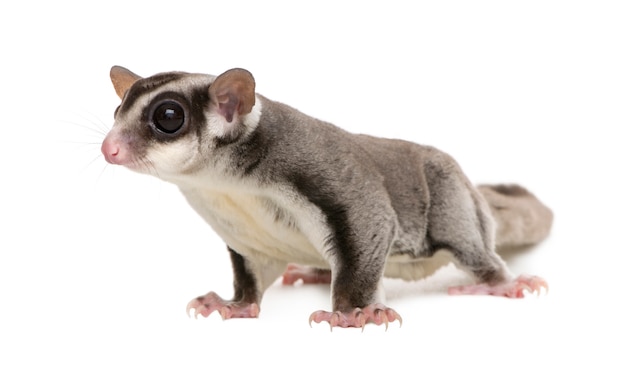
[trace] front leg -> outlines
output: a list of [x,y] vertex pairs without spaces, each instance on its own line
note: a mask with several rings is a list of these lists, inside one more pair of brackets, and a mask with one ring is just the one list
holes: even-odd
[[198,297],[189,302],[187,306],[187,312],[190,316],[192,309],[196,318],[200,315],[207,317],[214,311],[218,311],[223,319],[238,318],[254,318],[258,317],[260,310],[260,303],[264,292],[279,276],[286,264],[272,260],[252,260],[241,255],[232,249],[228,248],[232,262],[233,272],[234,295],[232,300],[225,300],[215,293],[211,292],[203,296]]
[[[334,311],[336,312],[317,311],[312,314],[309,319],[310,323],[314,322],[318,323],[325,321],[329,323],[332,331],[333,327],[362,327],[369,322],[379,325],[384,324],[388,328],[388,323],[397,320],[401,323],[402,319],[393,309],[389,308],[380,303],[374,303],[361,308],[357,307],[350,312]],[[283,275],[283,284],[291,285],[301,280],[303,284],[327,284],[331,282],[331,271],[327,270],[293,264],[289,264],[286,271]],[[379,284],[378,292],[383,292]],[[383,297],[379,293],[378,297]]]
[[[390,322],[398,321],[402,325],[402,318],[396,311],[384,305],[384,291],[382,285],[382,271],[378,274],[374,271],[355,268],[351,269],[349,265],[343,272],[332,279],[333,312],[329,312],[321,310],[312,313],[309,318],[309,323],[328,322],[332,331],[333,327],[351,327],[364,328],[365,324],[370,323],[378,325],[384,324],[387,329]],[[377,281],[372,280],[377,278]]]
[[[384,185],[384,179],[376,170],[352,160],[351,164],[338,158],[327,165],[328,170],[310,169],[304,172],[295,172],[289,177],[296,191],[310,203],[307,219],[313,220],[314,224],[301,224],[300,228],[318,250],[330,267],[331,281],[332,312],[320,311],[314,312],[310,317],[310,322],[328,322],[331,327],[362,327],[367,323],[386,324],[390,321],[401,320],[395,311],[384,306],[384,293],[382,285],[382,278],[387,256],[396,234],[398,220]],[[361,184],[364,175],[368,176],[367,183]]]
[[[330,250],[331,276],[331,284],[333,312],[317,311],[309,317],[309,322],[328,322],[331,328],[336,327],[352,327],[363,328],[365,324],[372,323],[379,325],[384,324],[386,328],[389,322],[398,321],[401,325],[402,319],[398,313],[384,305],[385,297],[382,282],[383,273],[393,230],[393,226],[383,221],[366,228],[357,224],[343,226],[342,230],[336,232],[328,244],[333,246]],[[369,229],[373,229],[377,233],[373,233]]]

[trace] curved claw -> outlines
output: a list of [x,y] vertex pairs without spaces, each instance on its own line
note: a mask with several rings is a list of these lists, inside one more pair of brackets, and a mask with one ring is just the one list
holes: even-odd
[[535,293],[540,294],[543,287],[548,293],[548,285],[546,281],[539,277],[522,275],[512,281],[492,286],[485,284],[469,285],[449,288],[448,293],[452,295],[461,295],[465,294],[476,295],[491,295],[512,298],[524,298],[525,294],[525,291],[531,294]]
[[362,332],[364,331],[365,325],[367,321],[367,316],[360,308],[356,308],[354,311],[354,316],[355,326],[360,327]]
[[383,324],[385,325],[385,331],[387,331],[389,326],[389,320],[385,312],[385,310],[378,308],[373,311],[373,322],[378,325]]
[[187,304],[186,311],[188,317],[191,318],[191,312],[193,309],[194,313],[194,318],[197,319],[200,312],[197,308],[201,305],[200,301],[197,299],[195,299],[191,301]]
[[223,307],[219,309],[219,313],[222,319],[223,320],[230,319],[232,315],[232,312],[230,308],[226,306]]
[[393,316],[394,314],[394,320],[398,320],[399,324],[400,329],[401,328],[403,323],[403,319],[402,318],[398,313],[394,311]]
[[331,333],[334,327],[338,325],[341,318],[340,319],[340,314],[337,312],[333,312],[335,313],[332,313],[330,318],[328,322],[329,322],[330,328]]
[[193,302],[189,302],[186,308],[186,313],[189,318],[191,318],[191,311],[193,308],[195,313],[195,310],[191,304]]
[[524,296],[524,291],[527,291],[532,294],[533,292],[534,294],[534,289],[529,285],[526,283],[520,283],[518,287],[517,286],[516,297],[519,298],[523,298]]
[[403,321],[402,317],[394,310],[390,308],[387,308],[382,310],[383,312],[381,316],[382,317],[384,317],[385,325],[387,331],[390,322],[393,322],[397,320],[399,324],[399,327],[402,327]]
[[213,292],[207,293],[207,295],[195,298],[189,302],[186,308],[187,315],[191,318],[191,310],[194,309],[194,317],[197,319],[199,315],[207,317],[214,311],[218,311],[223,320],[234,318],[255,318],[259,316],[260,310],[258,303],[251,303],[228,300],[224,300]]
[[378,325],[384,324],[387,332],[390,323],[397,320],[402,327],[402,318],[396,311],[381,304],[371,304],[363,308],[355,308],[350,312],[334,311],[336,312],[317,311],[312,313],[309,317],[309,325],[311,328],[313,322],[319,323],[324,321],[329,323],[331,331],[336,327],[353,327],[360,328],[363,333],[366,323],[372,323]]
[[545,289],[547,295],[549,288],[548,283],[543,278],[536,276],[530,276],[522,275],[517,280],[518,284],[522,287],[523,290],[527,290],[530,294],[535,294],[540,295],[542,289]]
[[309,324],[312,329],[312,322],[320,323],[322,321],[317,319],[318,315],[322,315],[327,312],[320,310],[313,312],[309,317]]
[[547,282],[547,281],[542,278],[538,277],[534,276],[536,277],[532,277],[531,281],[535,289],[538,293],[540,292],[542,288],[545,289],[546,295],[549,291],[549,286]]
[[331,332],[332,332],[333,328],[340,325],[342,318],[344,314],[338,311],[334,312],[328,312],[320,310],[315,312],[310,315],[309,320],[309,324],[312,328],[312,322],[319,323],[325,321],[329,323]]

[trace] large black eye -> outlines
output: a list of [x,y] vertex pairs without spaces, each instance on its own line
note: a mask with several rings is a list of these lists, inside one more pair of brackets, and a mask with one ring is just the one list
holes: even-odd
[[175,102],[167,101],[158,106],[155,110],[152,117],[152,121],[155,127],[160,131],[167,134],[172,134],[179,130],[183,126],[185,119],[185,115],[182,106]]

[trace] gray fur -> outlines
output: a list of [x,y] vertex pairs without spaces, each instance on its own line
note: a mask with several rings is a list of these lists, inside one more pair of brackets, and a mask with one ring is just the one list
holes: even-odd
[[486,198],[497,224],[496,242],[497,247],[518,246],[534,244],[544,240],[549,234],[553,221],[553,212],[526,189],[518,185],[511,184],[507,185],[479,185],[478,190]]
[[[139,172],[149,173],[178,185],[190,204],[222,237],[230,249],[235,273],[235,286],[239,297],[259,303],[264,290],[282,273],[288,263],[294,262],[332,271],[333,310],[349,311],[384,299],[380,283],[383,275],[413,280],[430,274],[450,260],[473,275],[477,281],[494,285],[513,279],[506,266],[495,251],[495,246],[538,242],[547,236],[552,220],[552,212],[522,187],[484,186],[475,188],[450,156],[434,148],[405,141],[353,134],[257,94],[254,110],[247,115],[235,115],[231,123],[220,117],[222,105],[207,97],[210,85],[221,77],[175,73],[172,77],[162,74],[156,76],[157,83],[143,78],[140,87],[114,84],[119,95],[126,95],[116,115],[116,125],[108,138],[127,149],[133,160],[142,162],[129,167]],[[173,137],[159,134],[144,116],[163,93],[174,93],[184,104],[188,117],[184,131]],[[222,128],[229,128],[226,139],[219,135]],[[117,79],[115,73],[129,75],[114,67],[112,78]]]

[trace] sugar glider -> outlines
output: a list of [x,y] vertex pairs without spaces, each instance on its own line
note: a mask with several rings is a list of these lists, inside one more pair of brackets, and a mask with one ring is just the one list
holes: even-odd
[[100,147],[106,161],[176,184],[189,203],[226,243],[232,262],[234,282],[234,298],[225,301],[213,291],[190,301],[187,310],[206,317],[217,310],[223,318],[258,317],[264,291],[283,274],[283,282],[328,282],[331,286],[332,311],[319,310],[310,315],[309,322],[328,322],[331,327],[362,327],[367,323],[384,324],[402,319],[398,313],[385,305],[383,276],[417,281],[451,262],[471,275],[477,283],[448,289],[450,294],[485,294],[509,297],[523,297],[525,291],[539,291],[548,284],[537,276],[513,276],[495,250],[497,245],[516,245],[540,242],[549,234],[553,213],[532,194],[518,185],[473,186],[452,157],[435,148],[406,141],[353,134],[256,93],[254,77],[245,69],[231,69],[217,76],[179,72],[169,72],[143,78],[122,67],[114,66],[109,74],[121,103],[114,112],[115,123]]

